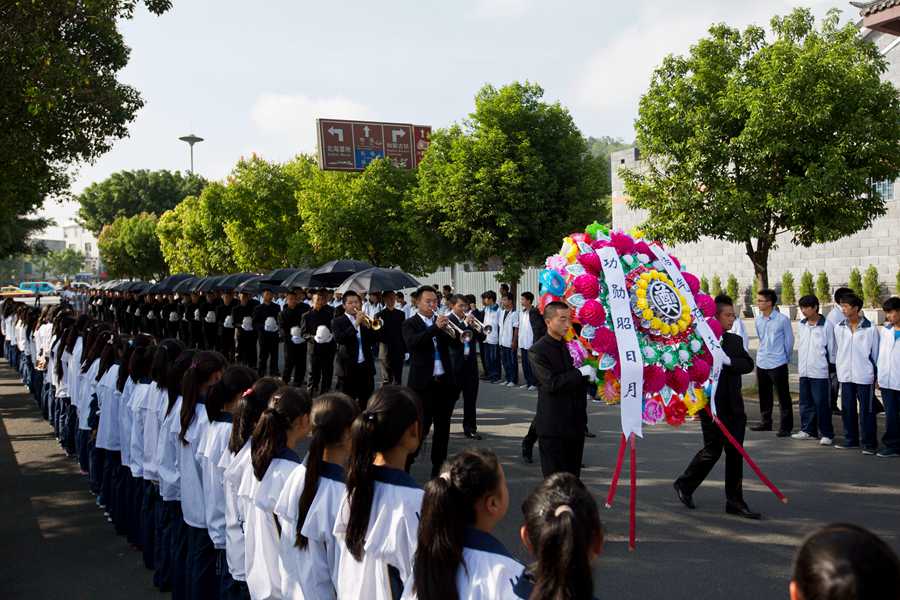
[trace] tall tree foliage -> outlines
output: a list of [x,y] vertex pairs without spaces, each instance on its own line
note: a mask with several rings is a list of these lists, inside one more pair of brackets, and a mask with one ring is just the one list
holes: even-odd
[[138,92],[115,78],[128,61],[129,51],[118,29],[119,22],[131,18],[137,5],[142,4],[155,14],[161,14],[171,7],[170,0],[14,0],[0,4],[0,108],[0,256],[23,250],[29,235],[47,225],[47,221],[33,217],[45,198],[66,197],[74,166],[93,160],[108,150],[114,141],[127,135],[127,126],[143,103]]
[[184,175],[177,171],[173,172],[165,170],[152,171],[146,170],[116,172],[102,181],[91,184],[77,198],[80,205],[78,216],[83,225],[96,236],[104,226],[121,216],[131,216],[144,212],[159,215],[175,206],[187,196],[198,195],[207,183],[203,178],[192,174]]
[[608,187],[602,162],[590,155],[586,143],[568,111],[558,103],[545,103],[541,86],[526,82],[507,85],[498,89],[489,85],[482,88],[475,97],[475,109],[463,123],[433,133],[430,147],[418,171],[418,187],[414,203],[419,226],[425,231],[434,232],[446,248],[455,248],[455,258],[483,263],[493,258],[502,259],[501,279],[517,281],[525,268],[539,263],[558,246],[560,238],[594,220],[607,220],[608,208],[601,198]]
[[102,260],[110,277],[133,277],[145,279],[159,278],[169,272],[160,249],[160,243],[156,233],[157,225],[157,217],[149,213],[142,213],[131,217],[120,217],[104,227],[98,239],[98,248]]
[[818,29],[809,9],[797,9],[788,16],[771,19],[771,35],[754,25],[741,32],[724,24],[716,25],[683,56],[668,56],[654,73],[647,93],[641,98],[636,138],[647,167],[646,171],[622,173],[633,206],[649,210],[645,225],[651,234],[672,242],[692,242],[705,236],[742,244],[753,265],[759,286],[768,287],[768,258],[781,234],[790,233],[794,243],[805,246],[832,241],[865,228],[885,212],[885,201],[872,190],[872,182],[896,178],[900,172],[900,102],[894,85],[880,79],[888,64],[877,48],[861,38],[854,25],[839,26],[839,11],[830,11]]

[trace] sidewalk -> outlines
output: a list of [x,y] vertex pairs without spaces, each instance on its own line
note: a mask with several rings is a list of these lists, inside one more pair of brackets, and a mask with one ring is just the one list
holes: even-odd
[[130,548],[124,539],[116,535],[87,488],[87,482],[75,462],[65,456],[29,394],[5,359],[0,359],[0,500],[0,595],[4,599],[23,598],[35,599],[94,600],[102,598],[156,599],[162,596],[152,587],[151,574],[142,565],[139,554]]

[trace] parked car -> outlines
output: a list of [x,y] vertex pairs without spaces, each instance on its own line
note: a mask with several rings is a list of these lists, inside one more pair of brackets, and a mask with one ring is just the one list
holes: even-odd
[[34,296],[34,293],[16,286],[9,285],[0,287],[0,298],[6,298],[10,297],[14,298],[25,297],[29,297]]
[[27,290],[35,294],[46,295],[54,295],[58,293],[58,288],[49,282],[43,281],[30,281],[26,282],[20,282],[19,287],[24,290]]

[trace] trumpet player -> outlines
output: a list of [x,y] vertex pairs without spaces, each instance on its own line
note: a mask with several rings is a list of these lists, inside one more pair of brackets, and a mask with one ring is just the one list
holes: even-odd
[[448,315],[448,322],[458,330],[459,334],[453,338],[449,345],[449,356],[454,377],[462,393],[464,405],[463,430],[466,438],[478,440],[483,439],[477,432],[476,407],[479,384],[479,374],[477,361],[476,342],[481,343],[485,340],[484,326],[471,313],[467,314],[469,307],[467,299],[463,295],[455,294],[450,297],[451,311]]
[[377,338],[373,328],[377,322],[363,312],[360,297],[355,291],[349,290],[343,294],[342,301],[344,314],[334,318],[332,325],[332,330],[337,347],[336,374],[340,382],[341,391],[357,401],[360,411],[365,410],[367,402],[373,391],[375,370],[372,349]]
[[382,378],[382,385],[394,384],[401,386],[404,357],[406,352],[402,334],[402,325],[407,316],[396,304],[397,295],[392,291],[383,293],[385,308],[376,314],[383,324],[378,332],[379,348],[378,356]]

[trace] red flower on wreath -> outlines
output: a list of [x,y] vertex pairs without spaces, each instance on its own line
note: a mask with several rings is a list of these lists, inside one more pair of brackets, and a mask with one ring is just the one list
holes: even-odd
[[665,417],[668,424],[672,426],[679,426],[684,423],[687,413],[687,407],[681,398],[681,397],[673,395],[673,396],[670,402],[665,408]]

